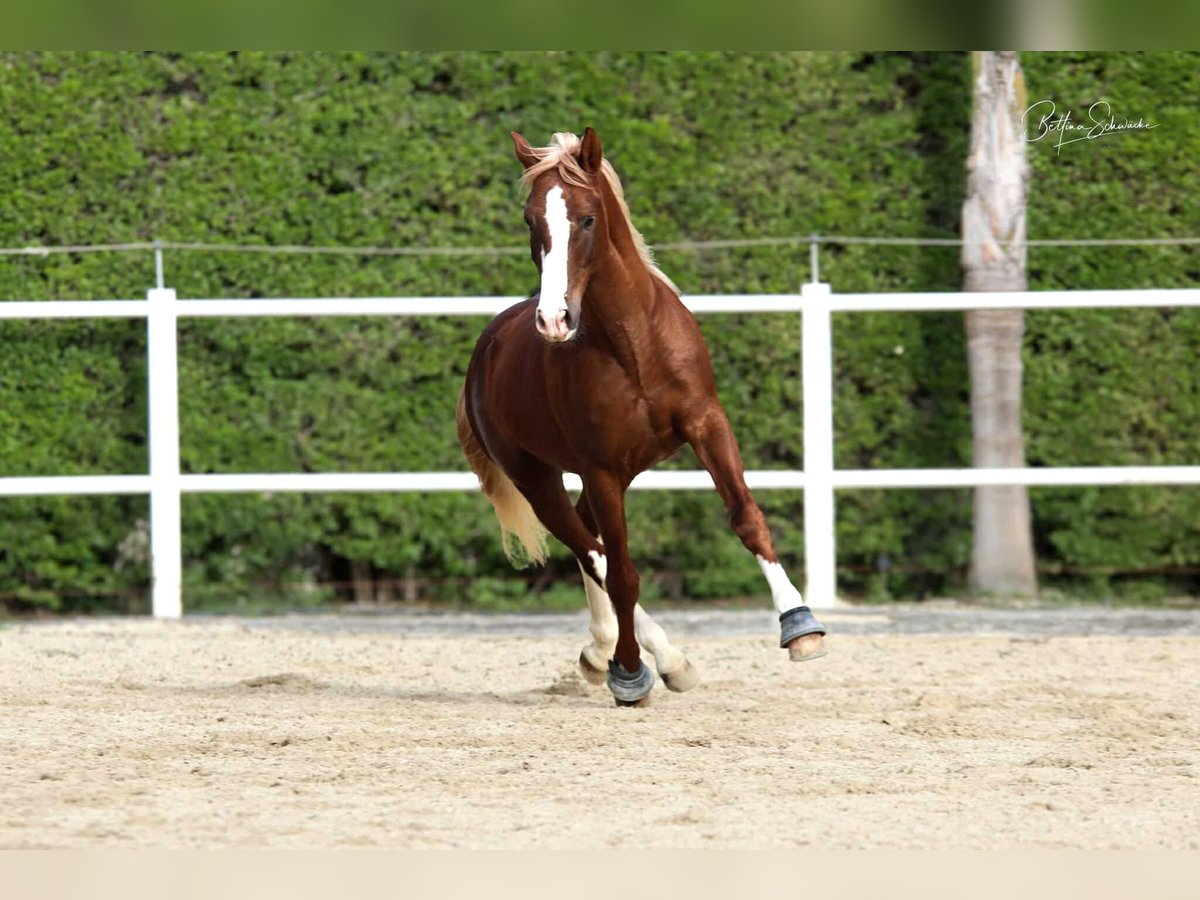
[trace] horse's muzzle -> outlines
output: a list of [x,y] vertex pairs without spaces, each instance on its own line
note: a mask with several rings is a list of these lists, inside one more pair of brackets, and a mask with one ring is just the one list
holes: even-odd
[[546,315],[539,306],[535,314],[536,328],[545,340],[552,342],[561,342],[569,340],[573,337],[576,331],[576,323],[572,321],[572,317],[568,308],[563,307]]

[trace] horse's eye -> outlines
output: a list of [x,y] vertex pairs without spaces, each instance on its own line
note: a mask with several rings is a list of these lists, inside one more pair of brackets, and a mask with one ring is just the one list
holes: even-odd
[[593,216],[588,216],[583,219],[582,224],[582,228],[586,230],[592,228],[595,220]]

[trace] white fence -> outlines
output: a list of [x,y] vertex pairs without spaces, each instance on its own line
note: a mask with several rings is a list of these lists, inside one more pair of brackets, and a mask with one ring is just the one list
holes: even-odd
[[[143,318],[147,319],[149,400],[149,475],[126,475],[0,478],[0,496],[119,494],[149,494],[150,510],[153,615],[170,618],[181,616],[181,494],[187,492],[471,491],[479,488],[470,472],[311,474],[181,474],[179,464],[177,321],[183,317],[493,315],[520,299],[504,297],[239,300],[177,300],[173,288],[150,289],[146,301],[0,302],[0,319]],[[802,315],[804,471],[747,471],[746,476],[751,489],[800,489],[804,491],[807,600],[815,609],[833,606],[836,594],[836,550],[834,540],[834,490],[857,488],[939,488],[1002,484],[1049,486],[1144,484],[1200,484],[1200,466],[1083,467],[986,469],[836,470],[833,465],[832,314],[871,311],[944,311],[993,308],[1075,308],[1200,307],[1200,289],[994,293],[832,294],[827,284],[805,284],[800,295],[731,295],[684,297],[686,303],[696,314],[794,312]],[[632,485],[638,489],[712,489],[712,479],[703,471],[644,472]],[[578,478],[567,475],[567,486],[578,489]]]

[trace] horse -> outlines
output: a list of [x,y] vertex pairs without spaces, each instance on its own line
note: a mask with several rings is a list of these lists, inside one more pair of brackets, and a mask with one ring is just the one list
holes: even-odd
[[[516,131],[510,134],[528,196],[524,211],[533,262],[540,275],[540,291],[498,314],[483,330],[472,354],[456,410],[457,435],[465,456],[498,517],[506,553],[540,565],[545,560],[547,531],[573,551],[583,576],[592,640],[582,651],[577,664],[588,683],[607,685],[619,706],[644,705],[656,679],[639,654],[645,647],[667,689],[683,692],[699,683],[698,671],[639,604],[639,576],[628,551],[624,495],[634,477],[689,443],[713,480],[735,533],[760,564],[780,619],[780,644],[796,662],[824,656],[824,630],[777,559],[765,519],[746,485],[739,446],[718,396],[709,354],[697,323],[670,279],[657,267],[643,238],[632,223],[620,181],[604,154],[599,136],[590,126],[582,136],[558,132],[547,147],[534,148]],[[584,488],[573,505],[562,481],[563,472],[578,473]]]

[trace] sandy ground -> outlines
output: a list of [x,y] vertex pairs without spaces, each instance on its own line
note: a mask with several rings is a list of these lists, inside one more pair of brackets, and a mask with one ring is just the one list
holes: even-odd
[[770,635],[688,636],[678,641],[705,676],[701,687],[680,696],[656,687],[650,709],[616,709],[606,689],[587,686],[574,670],[584,636],[417,635],[385,630],[262,626],[229,621],[112,621],[9,625],[0,631],[0,847],[217,847],[594,848],[617,847],[973,847],[1200,848],[1200,637],[835,634],[826,659],[792,665]]

